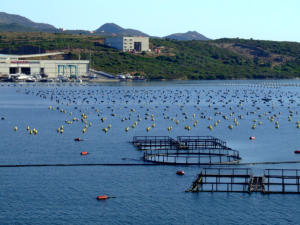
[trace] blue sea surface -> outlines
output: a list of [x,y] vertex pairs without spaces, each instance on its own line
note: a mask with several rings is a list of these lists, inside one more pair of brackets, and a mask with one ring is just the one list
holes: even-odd
[[[228,146],[239,151],[242,158],[241,163],[300,161],[300,155],[295,155],[293,150],[300,149],[300,131],[296,123],[300,118],[299,110],[300,98],[300,82],[296,80],[269,81],[184,81],[162,82],[128,82],[97,84],[1,84],[0,89],[0,117],[5,117],[0,123],[0,165],[104,163],[143,163],[143,153],[135,148],[130,142],[135,135],[167,135],[173,137],[182,136],[211,135],[226,141]],[[202,168],[207,166],[154,165],[144,166],[17,167],[0,167],[0,224],[298,224],[300,219],[300,195],[295,194],[227,193],[185,193]],[[281,164],[235,165],[241,168],[251,168],[260,176],[265,168],[300,169],[300,163]],[[116,197],[103,201],[97,201],[96,197],[103,194]],[[87,125],[80,121],[82,112],[87,116]],[[38,131],[38,135],[30,135],[27,126]],[[176,175],[177,170],[185,170],[185,176]],[[75,137],[84,138],[83,142],[74,142]],[[87,156],[80,156],[81,151],[89,151]],[[64,131],[61,135],[56,130],[62,126]],[[107,134],[101,130],[110,124]],[[68,124],[75,117],[80,120]],[[183,128],[188,125],[192,127],[190,131]],[[254,141],[249,140],[249,136],[256,136]],[[215,128],[214,124],[217,120],[221,121]],[[234,125],[234,118],[238,120],[238,125]],[[131,127],[136,120],[137,127]],[[233,130],[229,129],[228,125],[233,125]],[[18,126],[18,131],[14,131],[14,126]],[[207,129],[209,125],[213,126],[212,130]],[[251,129],[253,124],[257,125],[255,129]],[[168,131],[168,126],[172,126],[172,130]],[[124,131],[126,127],[130,128],[128,132]],[[197,126],[192,126],[197,119]],[[275,128],[277,120],[279,127]],[[86,127],[86,133],[81,132]],[[146,127],[152,128],[147,132]],[[105,117],[105,122],[100,120]]]

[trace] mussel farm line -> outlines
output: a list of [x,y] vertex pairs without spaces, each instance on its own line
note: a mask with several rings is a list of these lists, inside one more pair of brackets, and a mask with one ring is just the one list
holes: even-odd
[[241,158],[237,150],[233,150],[226,146],[226,142],[214,137],[210,136],[178,136],[176,140],[167,136],[134,136],[132,142],[138,149],[144,151],[143,160],[146,162],[151,162],[163,164],[188,165],[213,165],[228,164],[232,163],[237,164]]
[[285,194],[300,194],[300,170],[294,169],[265,169],[263,176],[255,176],[250,168],[203,168],[189,189],[186,190],[186,192],[243,192],[247,193],[256,192],[260,192],[264,194],[270,194],[274,193]]

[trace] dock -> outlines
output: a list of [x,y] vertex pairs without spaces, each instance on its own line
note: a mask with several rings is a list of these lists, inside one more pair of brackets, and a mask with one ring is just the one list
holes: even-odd
[[92,69],[90,67],[89,72],[92,74],[94,74],[101,77],[108,79],[115,79],[117,78],[113,75],[106,72],[100,71],[96,71],[98,70]]

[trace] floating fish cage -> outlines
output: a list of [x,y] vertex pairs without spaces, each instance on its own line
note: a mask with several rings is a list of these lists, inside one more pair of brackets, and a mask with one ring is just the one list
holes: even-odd
[[133,139],[132,143],[140,150],[157,150],[172,149],[176,149],[177,145],[177,141],[168,136],[134,136]]
[[178,136],[177,139],[177,141],[179,145],[178,147],[181,149],[186,149],[190,150],[195,149],[226,149],[230,150],[231,149],[226,146],[226,142],[212,136]]
[[174,164],[197,165],[223,164],[228,163],[233,163],[237,162],[241,159],[238,151],[232,149],[226,146],[226,142],[211,136],[179,136],[176,140],[171,138],[167,136],[134,136],[132,143],[140,150],[144,150],[144,154],[143,159],[148,162],[152,162],[166,164]]
[[245,192],[249,193],[254,192],[260,192],[266,194],[276,193],[287,194],[295,193],[296,194],[300,194],[300,186],[299,182],[300,176],[300,170],[294,169],[264,169],[264,176],[254,176],[251,168],[203,168],[201,172],[199,173],[189,189],[185,192]]
[[299,183],[300,177],[300,170],[298,169],[265,169],[264,172],[264,177],[265,193],[295,193],[300,194],[300,181]]

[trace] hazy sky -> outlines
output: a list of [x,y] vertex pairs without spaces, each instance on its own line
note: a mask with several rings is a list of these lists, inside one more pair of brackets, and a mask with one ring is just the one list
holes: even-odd
[[234,37],[286,41],[295,41],[300,42],[300,0],[146,0],[46,0],[1,0],[0,11],[22,15],[36,22],[43,22],[51,24],[59,28],[94,30],[103,24],[109,22],[113,22],[125,28],[131,28],[140,30],[150,35],[157,36],[164,36],[175,32],[197,31],[208,37],[213,39],[225,37]]

